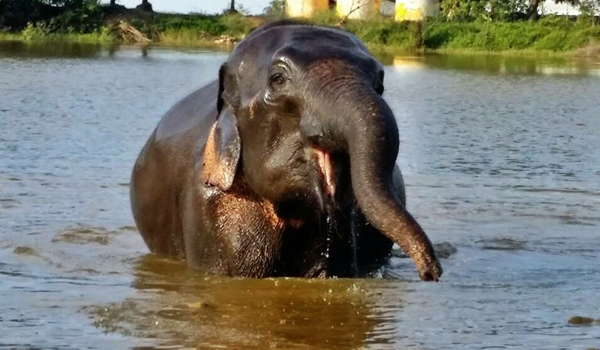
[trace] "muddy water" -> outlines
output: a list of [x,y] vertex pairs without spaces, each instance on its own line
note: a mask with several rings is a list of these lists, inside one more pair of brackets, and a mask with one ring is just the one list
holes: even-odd
[[234,279],[203,275],[179,263],[148,255],[131,219],[128,198],[129,173],[136,156],[162,114],[181,97],[214,78],[226,54],[206,51],[111,49],[89,46],[31,46],[0,44],[0,348],[89,349],[150,348],[455,349],[583,349],[600,346],[600,324],[576,326],[567,323],[572,316],[600,317],[600,104],[600,67],[594,64],[552,60],[454,56],[381,57],[386,64],[386,97],[397,114],[402,141],[399,163],[405,171],[410,209],[435,242],[450,242],[458,251],[442,261],[446,272],[441,283],[420,283],[410,260],[394,257],[383,275],[396,278],[364,280]]

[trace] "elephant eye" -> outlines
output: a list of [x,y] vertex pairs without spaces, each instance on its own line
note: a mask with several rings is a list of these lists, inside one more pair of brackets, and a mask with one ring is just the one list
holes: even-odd
[[280,89],[285,84],[287,80],[282,73],[274,73],[270,78],[270,85],[271,89],[276,90]]

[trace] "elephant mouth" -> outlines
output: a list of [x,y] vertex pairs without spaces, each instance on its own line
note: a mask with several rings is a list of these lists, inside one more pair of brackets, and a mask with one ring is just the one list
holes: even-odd
[[324,192],[329,198],[333,198],[335,196],[336,186],[335,170],[333,165],[332,158],[330,153],[321,149],[315,148],[313,152],[315,158],[315,162],[321,179],[322,188]]

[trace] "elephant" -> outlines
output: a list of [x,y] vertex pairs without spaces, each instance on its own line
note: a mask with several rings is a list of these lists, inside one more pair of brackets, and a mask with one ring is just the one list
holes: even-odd
[[183,260],[191,267],[211,273],[254,278],[286,276],[312,278],[372,276],[388,263],[394,242],[413,259],[422,281],[438,281],[442,274],[442,267],[424,230],[407,210],[403,177],[396,163],[399,146],[399,130],[393,113],[383,98],[384,69],[355,35],[341,29],[279,20],[257,28],[238,44],[220,68],[217,79],[181,100],[166,113],[143,148],[134,166],[130,189],[131,203],[135,222],[150,252]]

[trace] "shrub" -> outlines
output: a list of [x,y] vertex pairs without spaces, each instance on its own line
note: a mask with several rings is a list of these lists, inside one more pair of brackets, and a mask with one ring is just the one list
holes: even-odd
[[600,37],[600,28],[596,26],[581,26],[574,22],[566,20],[563,18],[551,17],[535,22],[472,22],[463,23],[445,22],[437,22],[427,23],[424,32],[424,47],[434,49],[472,49],[483,51],[530,50],[544,50],[562,52],[577,48],[585,45],[594,39]]
[[268,7],[266,7],[263,11],[264,15],[271,20],[275,20],[284,18],[285,14],[285,1],[283,0],[271,0]]
[[41,39],[49,35],[51,33],[50,32],[46,26],[42,24],[38,25],[32,23],[28,23],[28,24],[21,34],[26,41],[32,41]]
[[225,28],[225,34],[237,38],[242,38],[246,36],[254,27],[254,25],[248,17],[238,13],[230,13],[222,16],[220,22]]
[[158,31],[164,32],[162,31],[177,29],[183,29],[194,30],[205,33],[212,36],[219,36],[224,34],[227,29],[226,25],[221,20],[220,16],[211,16],[200,14],[183,15],[159,14],[154,18],[154,25]]
[[103,25],[103,10],[98,0],[54,0],[50,1],[34,0],[2,0],[0,3],[0,13],[4,18],[4,25],[10,27],[14,30],[26,29],[30,22],[36,25],[44,24],[49,31],[54,32],[72,32],[89,33],[97,31]]
[[387,46],[394,47],[399,49],[412,50],[419,48],[422,44],[421,35],[421,24],[413,22],[397,22],[392,19],[377,16],[369,20],[364,21],[354,20],[348,21],[344,26],[345,29],[353,33],[365,43],[381,47]]

